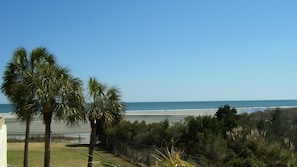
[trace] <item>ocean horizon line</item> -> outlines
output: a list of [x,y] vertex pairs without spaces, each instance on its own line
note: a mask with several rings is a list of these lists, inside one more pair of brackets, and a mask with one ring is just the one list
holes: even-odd
[[158,101],[126,101],[123,103],[158,103],[173,102],[173,103],[176,102],[228,102],[233,101],[233,102],[250,101],[297,101],[297,97],[296,99],[254,99],[256,100],[250,99],[248,99],[244,100],[246,99],[232,100],[174,100],[162,101],[164,100]]
[[[248,101],[246,102],[253,101],[297,101],[297,97],[296,99],[247,99],[231,100],[174,100],[162,101],[164,100],[158,101],[125,101],[122,103],[167,103],[184,102],[239,102]],[[0,103],[0,105],[13,104],[11,103]]]
[[[180,111],[180,112],[192,110],[202,111],[203,110],[216,110],[220,107],[227,105],[238,110],[238,112],[243,111],[247,112],[251,112],[259,110],[265,110],[271,108],[284,108],[297,107],[297,100],[289,99],[291,100],[248,100],[226,101],[178,101],[172,102],[174,101],[160,102],[124,102],[127,112],[143,112],[150,111],[156,112],[161,111],[159,112],[170,111]],[[13,107],[12,104],[0,104],[0,113],[5,113],[12,112]]]

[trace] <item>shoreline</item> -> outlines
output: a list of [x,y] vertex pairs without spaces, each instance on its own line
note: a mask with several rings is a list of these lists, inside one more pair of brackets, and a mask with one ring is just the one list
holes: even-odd
[[[147,123],[153,123],[162,121],[167,120],[170,122],[176,122],[183,121],[185,117],[190,116],[214,116],[218,108],[214,108],[212,109],[186,109],[164,110],[128,110],[124,115],[124,120],[132,122],[136,121],[140,122],[144,121]],[[70,127],[65,125],[67,124],[63,121],[58,121],[52,120],[52,133],[55,134],[67,135],[76,134],[81,134],[90,133],[91,128],[88,122],[86,123],[81,122],[78,127]],[[16,116],[9,113],[0,113],[0,116],[4,117],[7,128],[7,135],[21,134],[25,134],[25,122],[21,122],[16,119]],[[30,129],[30,134],[44,134],[45,127],[41,118],[37,118],[31,122]],[[255,108],[237,108],[238,114],[254,112],[255,111],[263,111],[269,109],[273,109],[273,107],[269,107],[261,108],[257,107]],[[283,108],[297,108],[295,107],[280,107]]]
[[146,116],[161,115],[184,116],[190,116],[190,115],[194,116],[211,115],[216,114],[214,113],[218,110],[216,109],[173,109],[169,110],[134,110],[126,111],[125,115],[128,116],[134,116],[138,115],[138,116],[142,115]]
[[[124,115],[124,119],[131,122],[138,121],[144,121],[148,123],[151,123],[163,121],[167,119],[171,122],[179,121],[183,121],[184,118],[188,116],[206,116],[204,115],[212,116],[217,111],[208,109],[204,110],[197,109],[199,110],[179,110],[157,111],[153,110],[147,111],[127,111]],[[86,123],[81,122],[78,127],[70,127],[65,125],[64,121],[58,121],[52,120],[52,133],[55,134],[65,134],[65,135],[69,134],[90,133],[91,128],[88,122]],[[21,122],[16,119],[16,116],[9,113],[0,113],[0,116],[3,116],[5,120],[5,124],[7,125],[7,135],[21,134],[25,134],[25,122]],[[37,118],[31,122],[30,129],[30,134],[43,134],[45,127],[41,118]]]

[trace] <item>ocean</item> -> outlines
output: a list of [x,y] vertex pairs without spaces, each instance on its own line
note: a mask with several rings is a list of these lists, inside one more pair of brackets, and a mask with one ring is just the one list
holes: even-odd
[[[255,111],[268,109],[275,108],[284,108],[297,107],[297,100],[257,100],[253,101],[251,100],[249,101],[191,101],[185,102],[187,101],[179,102],[129,102],[125,103],[127,112],[153,111],[157,112],[160,111],[165,111],[176,110],[180,111],[185,110],[191,110],[195,109],[199,110],[206,109],[217,109],[217,108],[226,104],[231,105],[229,106],[236,108],[239,112],[253,112]],[[8,104],[0,104],[0,113],[7,114],[12,112],[12,105]]]

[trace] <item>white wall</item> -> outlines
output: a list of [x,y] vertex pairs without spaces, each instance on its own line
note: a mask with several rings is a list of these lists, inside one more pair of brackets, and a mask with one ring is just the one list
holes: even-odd
[[6,127],[4,119],[1,115],[0,118],[0,167],[7,167],[7,125]]

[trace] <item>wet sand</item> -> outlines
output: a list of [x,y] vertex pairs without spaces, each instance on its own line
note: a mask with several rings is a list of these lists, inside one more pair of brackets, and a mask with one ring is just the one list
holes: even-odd
[[[158,111],[127,111],[125,114],[125,119],[132,122],[136,121],[145,121],[148,123],[159,122],[168,119],[170,122],[183,121],[185,117],[192,115],[193,116],[200,116],[207,115],[212,116],[217,110],[207,109],[205,110],[180,110]],[[89,123],[80,123],[80,127],[71,127],[67,126],[63,121],[58,121],[52,120],[52,134],[61,134],[65,135],[69,134],[85,134],[90,133],[90,127]],[[25,134],[25,124],[17,120],[14,116],[8,115],[4,115],[5,121],[6,126],[7,124],[7,134],[10,135],[16,135],[14,134],[20,135]],[[30,134],[44,134],[45,128],[42,119],[36,119],[31,122]]]

